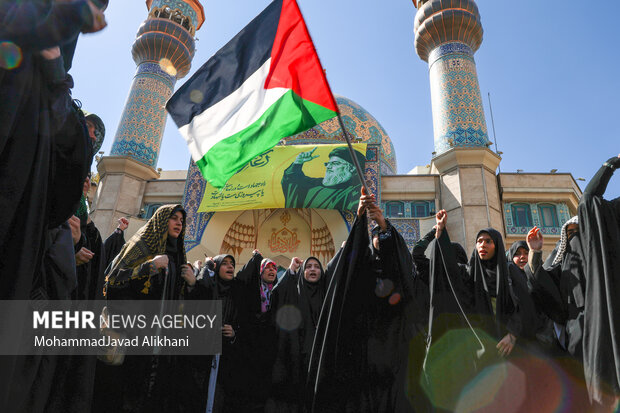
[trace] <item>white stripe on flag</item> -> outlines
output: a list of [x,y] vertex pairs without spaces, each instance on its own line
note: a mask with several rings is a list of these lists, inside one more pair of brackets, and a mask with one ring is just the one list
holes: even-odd
[[265,89],[264,85],[270,68],[271,58],[270,58],[237,89],[231,94],[192,119],[190,123],[178,129],[181,134],[187,142],[191,155],[196,162],[202,158],[215,144],[243,130],[258,120],[266,110],[285,94],[290,89],[282,88]]

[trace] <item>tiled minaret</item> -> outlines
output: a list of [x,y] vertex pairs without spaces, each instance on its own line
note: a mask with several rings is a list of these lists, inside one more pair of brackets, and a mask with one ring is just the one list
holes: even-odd
[[502,211],[490,205],[499,205],[499,196],[496,173],[501,158],[487,147],[490,146],[474,58],[474,54],[482,43],[483,30],[477,5],[473,0],[420,0],[415,3],[418,7],[414,27],[416,52],[421,59],[428,62],[431,88],[435,151],[432,162],[432,172],[440,174],[442,186],[441,207],[449,212],[448,228],[452,239],[473,248],[473,240],[479,228],[494,227],[503,233]]
[[119,216],[136,216],[140,210],[145,181],[158,178],[156,167],[166,120],[165,104],[172,94],[176,80],[182,78],[189,72],[195,48],[194,35],[204,21],[204,9],[198,0],[147,0],[148,18],[141,24],[132,48],[132,53],[137,69],[114,140],[110,155],[103,157],[98,166],[101,179],[94,209],[93,217],[102,233],[113,229]]

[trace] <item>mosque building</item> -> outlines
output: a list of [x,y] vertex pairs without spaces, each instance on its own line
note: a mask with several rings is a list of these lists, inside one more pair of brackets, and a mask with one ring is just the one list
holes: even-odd
[[[355,141],[367,144],[365,178],[380,202],[384,213],[410,246],[433,227],[436,210],[448,210],[448,229],[451,239],[460,243],[470,251],[474,246],[474,238],[480,228],[493,227],[503,233],[507,246],[524,238],[531,227],[538,226],[545,236],[545,252],[551,251],[558,240],[562,225],[576,213],[581,191],[571,173],[498,173],[502,153],[491,150],[477,76],[474,55],[482,43],[483,32],[477,5],[473,0],[418,0],[414,27],[416,53],[429,67],[435,151],[428,165],[414,167],[405,175],[397,174],[396,149],[381,124],[359,104],[341,96],[335,97],[348,133]],[[147,0],[148,16],[138,33],[131,52],[138,68],[110,153],[98,160],[100,180],[91,210],[93,219],[104,236],[112,232],[121,216],[131,217],[126,239],[145,223],[160,205],[181,202],[187,213],[185,242],[189,261],[224,253],[234,254],[238,263],[247,262],[255,248],[286,268],[292,257],[316,256],[326,263],[346,239],[355,215],[347,211],[308,209],[270,209],[224,212],[197,212],[207,184],[192,161],[187,171],[163,171],[156,168],[165,120],[164,103],[172,94],[175,82],[188,73],[194,51],[194,36],[204,20],[204,11],[198,0]],[[337,120],[332,118],[301,134],[285,138],[280,144],[343,144],[344,139]]]

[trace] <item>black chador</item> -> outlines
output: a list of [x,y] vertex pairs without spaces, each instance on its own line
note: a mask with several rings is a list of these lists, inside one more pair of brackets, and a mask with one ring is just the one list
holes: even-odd
[[249,339],[242,343],[244,351],[238,353],[239,362],[245,372],[236,381],[236,390],[235,398],[239,400],[244,412],[263,412],[266,401],[269,396],[271,388],[271,372],[276,353],[276,331],[273,324],[272,309],[272,298],[274,289],[278,284],[278,279],[276,274],[272,283],[267,283],[262,276],[266,266],[273,266],[274,274],[276,265],[272,260],[265,258],[257,251],[246,264],[237,274],[236,279],[242,283],[244,292],[244,303],[248,311],[247,322],[243,327],[243,338]]
[[211,362],[209,376],[207,405],[214,413],[246,411],[246,400],[240,396],[247,390],[242,387],[242,381],[248,376],[247,364],[243,361],[247,359],[248,349],[253,337],[249,337],[250,331],[245,328],[248,324],[247,318],[249,314],[245,300],[244,286],[238,278],[226,279],[222,267],[226,258],[231,261],[234,269],[235,261],[232,255],[224,254],[214,257],[215,269],[214,276],[209,276],[209,269],[205,266],[201,271],[197,284],[199,296],[205,299],[222,301],[222,326],[227,325],[231,326],[235,333],[234,337],[222,337],[222,353],[212,357],[201,357],[201,364],[208,360]]
[[603,198],[608,183],[615,170],[620,167],[620,156],[608,160],[591,180],[583,194],[578,208],[583,264],[587,286],[584,299],[583,342],[583,359],[586,383],[592,402],[608,405],[620,396],[620,197],[609,201]]
[[369,239],[366,215],[356,219],[351,232],[337,262],[320,317],[311,357],[308,381],[308,409],[314,412],[407,412],[412,410],[405,393],[405,384],[408,362],[408,345],[415,321],[413,315],[418,313],[412,308],[414,277],[413,263],[405,241],[387,221],[387,229],[379,234],[379,251],[373,248]]
[[[529,252],[529,247],[526,241],[521,240],[513,243],[509,249],[507,257],[508,259],[508,267],[510,278],[517,302],[519,314],[521,318],[522,327],[520,339],[521,344],[533,344],[532,350],[542,348],[549,349],[555,346],[555,342],[551,320],[541,311],[537,310],[530,293],[531,289],[531,285],[529,281],[532,276],[532,270],[528,264],[522,269],[512,261],[520,248],[522,248]],[[536,341],[539,345],[533,343]]]
[[[165,205],[160,207],[144,226],[127,242],[113,262],[106,278],[106,298],[111,301],[107,307],[114,309],[114,300],[160,300],[162,304],[168,300],[195,298],[201,287],[197,285],[191,290],[181,276],[182,266],[187,262],[184,244],[185,212],[180,205]],[[192,358],[177,356],[126,356],[121,366],[98,365],[95,394],[94,412],[116,411],[121,412],[147,411],[152,412],[192,412],[205,411],[207,367],[197,366]],[[169,223],[179,212],[182,217],[182,226],[176,238],[170,233]],[[157,269],[153,257],[168,256],[168,265],[166,269]]]
[[[524,335],[524,325],[532,322],[523,321],[533,319],[533,304],[529,298],[525,279],[514,280],[508,269],[502,236],[493,228],[482,229],[476,236],[476,240],[483,234],[488,234],[495,244],[495,251],[491,259],[483,260],[475,248],[467,265],[457,263],[456,255],[446,229],[442,231],[439,238],[430,243],[430,277],[429,281],[430,301],[427,354],[425,362],[425,372],[430,384],[429,391],[432,399],[434,392],[439,391],[444,396],[440,408],[453,410],[464,387],[484,368],[501,360],[497,355],[496,344],[510,334],[518,339]],[[458,363],[458,369],[447,371],[438,368],[448,352]],[[441,380],[436,379],[440,374]]]
[[[273,291],[272,300],[272,308],[276,332],[276,351],[275,360],[272,371],[272,385],[271,394],[266,405],[266,412],[302,412],[305,404],[305,387],[307,378],[308,364],[320,313],[331,277],[333,265],[339,256],[339,252],[324,270],[318,258],[308,257],[295,273],[289,268]],[[318,263],[320,276],[317,282],[310,282],[304,278],[304,269],[313,261]]]

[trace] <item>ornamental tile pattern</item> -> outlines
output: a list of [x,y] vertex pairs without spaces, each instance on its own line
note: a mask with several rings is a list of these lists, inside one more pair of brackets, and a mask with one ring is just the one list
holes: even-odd
[[[556,208],[558,223],[558,227],[544,227],[540,215],[537,203],[531,203],[517,202],[513,203],[504,203],[504,214],[506,226],[506,235],[526,235],[533,226],[539,227],[544,235],[560,236],[562,225],[571,218],[568,206],[564,203],[552,203]],[[529,205],[531,213],[532,227],[522,226],[516,226],[513,219],[512,206],[513,204],[524,205]],[[550,205],[550,203],[540,203],[543,205]]]
[[200,171],[194,162],[190,160],[182,205],[186,212],[186,221],[185,244],[186,252],[200,244],[205,230],[210,220],[214,214],[213,212],[205,213],[199,213],[198,210],[206,187],[206,183]]
[[448,44],[440,47],[430,55],[435,59],[429,61],[434,130],[435,142],[435,153],[440,154],[454,147],[484,147],[488,146],[489,141],[474,58],[469,47],[461,44]]
[[193,26],[196,27],[198,26],[198,18],[194,9],[188,4],[181,0],[153,0],[151,8],[159,8],[167,6],[172,10],[176,9],[180,11],[183,16],[188,17],[191,21]]
[[[397,172],[396,155],[393,144],[386,132],[376,119],[364,109],[356,103],[344,97],[336,96],[336,100],[344,123],[348,133],[353,140],[358,139],[365,143],[380,144],[381,148],[379,155],[386,165],[386,174],[393,175]],[[326,121],[306,131],[285,139],[287,144],[322,143],[336,143],[345,141],[337,117]]]
[[390,222],[394,228],[398,231],[405,240],[409,249],[412,250],[414,245],[420,238],[420,224],[418,219],[404,218],[390,218]]
[[168,75],[160,69],[158,64],[144,63],[139,66],[130,91],[120,122],[110,154],[114,156],[128,156],[144,164],[155,168],[157,162],[166,119],[165,103],[171,96],[176,79]]

